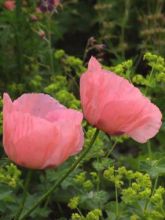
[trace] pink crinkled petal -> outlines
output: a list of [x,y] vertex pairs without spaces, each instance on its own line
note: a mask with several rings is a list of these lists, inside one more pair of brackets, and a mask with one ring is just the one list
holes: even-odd
[[47,112],[53,111],[56,109],[66,108],[64,106],[60,104],[60,103],[50,96],[46,94],[39,93],[35,94],[36,93],[32,93],[30,94],[25,94],[21,96],[13,102],[14,108],[15,110],[24,112],[25,113],[29,113],[35,116],[43,118],[49,113]]
[[11,112],[13,108],[12,101],[7,93],[4,93],[3,96],[3,115],[7,112]]
[[[161,120],[162,116],[160,110],[145,97],[140,91],[140,90],[135,87],[126,80],[114,74],[113,75],[109,74],[109,86],[106,90],[107,96],[107,100],[109,100],[108,106],[105,105],[104,109],[102,113],[103,117],[102,117],[105,121],[105,125],[107,118],[111,119],[108,125],[113,127],[113,129],[120,133],[125,133],[129,134],[132,138],[141,143],[145,142],[149,139],[156,135],[159,130],[161,126]],[[111,91],[112,85],[112,80],[116,88],[117,89]],[[102,106],[104,106],[104,102],[100,101]],[[134,132],[135,138],[132,136],[132,132]],[[119,78],[123,81],[121,83]],[[107,114],[105,113],[107,109]],[[131,134],[129,133],[131,129]],[[135,135],[135,130],[137,131]],[[141,138],[140,136],[141,132]],[[111,79],[111,84],[110,82]],[[138,136],[139,135],[139,140]]]
[[145,99],[137,88],[136,88],[126,80],[125,79],[114,74],[110,72],[109,73],[105,72],[102,73],[103,82],[100,87],[102,88],[102,93],[98,96],[99,102],[102,107],[100,111],[100,117],[97,124],[99,127],[103,127],[108,133],[113,134],[124,133],[127,126],[129,126],[141,113],[144,107],[146,102]]
[[[61,135],[59,141],[56,148],[54,152],[48,161],[46,161],[45,166],[49,166],[49,167],[53,166],[54,163],[56,163],[56,166],[59,165],[65,161],[68,157],[77,153],[81,151],[83,146],[84,140],[83,132],[82,129],[81,125],[82,119],[83,118],[82,113],[73,110],[67,109],[69,110],[57,110],[53,112],[51,112],[48,116],[49,120],[53,121],[61,132],[60,133]],[[55,116],[59,115],[58,116],[58,117]]]
[[99,74],[95,74],[95,76],[93,72],[88,72],[84,74],[83,74],[80,79],[80,91],[81,103],[83,110],[84,115],[92,125],[95,125],[97,122],[99,117],[100,109],[101,111],[101,106],[98,98],[101,91],[99,86],[100,84],[100,78]]
[[102,69],[102,67],[100,63],[98,62],[96,58],[92,56],[89,61],[88,65],[88,69],[89,73],[91,70],[91,72],[96,71],[98,71]]
[[41,169],[46,160],[53,154],[55,146],[58,141],[59,135],[57,128],[51,123],[47,121],[40,118],[34,117],[27,113],[17,112],[19,111],[15,111],[11,113],[6,113],[4,120],[4,130],[3,143],[5,151],[11,160],[20,165],[28,168],[37,169]]
[[[115,134],[120,134],[127,133],[133,138],[140,142],[143,142],[155,135],[158,131],[161,125],[161,114],[159,110],[156,106],[152,104],[152,108],[150,102],[147,98],[143,96],[139,89],[135,87],[127,80],[109,71],[103,70],[98,62],[95,58],[91,58],[87,72],[81,76],[80,85],[80,92],[81,102],[85,118],[93,125],[102,130],[112,135]],[[139,132],[141,131],[137,128],[143,127],[142,126],[146,127],[148,130],[145,135],[145,129],[142,129],[143,136],[141,132],[141,138]],[[157,113],[151,114],[151,113],[155,107],[157,109]],[[146,110],[146,105],[148,109],[148,113]],[[157,124],[153,126],[153,122]]]
[[106,105],[105,106],[101,113],[102,117],[98,120],[97,125],[100,129],[102,129],[108,133],[114,135],[121,134],[125,133],[127,126],[131,126],[129,125],[140,115],[142,107],[142,105],[139,105],[138,107],[138,103],[134,101],[125,100],[122,101],[112,101],[110,102]]
[[80,112],[76,110],[71,109],[67,109],[67,108],[65,109],[58,109],[54,111],[49,112],[46,116],[46,119],[52,122],[65,121],[65,122],[70,121],[74,124],[81,124],[81,123],[83,119],[83,114]]
[[[82,149],[83,141],[83,133],[82,129],[81,124],[83,117],[82,113],[75,111],[76,110],[67,109],[46,95],[38,94],[31,94],[25,95],[18,99],[13,103],[8,95],[4,93],[4,103],[3,114],[4,118],[3,123],[3,128],[4,132],[3,139],[3,143],[5,151],[11,160],[20,165],[28,168],[37,169],[43,169],[60,165],[63,162],[70,156],[78,152]],[[35,110],[38,105],[42,110]],[[26,111],[26,106],[28,106],[28,111]]]
[[83,146],[84,140],[82,128],[79,126],[74,126],[70,124],[72,123],[67,123],[67,125],[64,121],[58,124],[60,129],[64,132],[59,133],[61,134],[61,135],[59,143],[58,143],[56,148],[50,158],[46,162],[44,166],[45,167],[50,167],[57,166],[61,164],[71,156],[76,154],[81,151]]
[[161,120],[162,116],[162,115],[158,107],[150,102],[151,101],[146,100],[146,104],[141,114],[138,119],[135,120],[133,124],[132,122],[132,128],[128,127],[127,130],[127,134],[131,137],[138,142],[143,143],[147,142],[150,138],[154,137],[158,132],[162,124]]
[[[93,62],[98,64],[94,66],[97,66],[96,71],[92,70],[92,64],[89,66],[91,66],[91,70],[82,75],[80,82],[80,93],[83,110],[85,116],[91,124],[96,125],[100,117],[101,119],[103,114],[104,109],[105,111],[106,106],[111,104],[113,107],[113,102],[119,103],[121,99],[125,100],[126,95],[131,94],[133,89],[137,92],[138,90],[134,87],[126,80],[121,77],[118,76],[113,73],[103,70],[98,66],[100,65],[96,59],[92,58],[89,62]],[[112,108],[112,107],[109,108],[113,111],[110,113],[114,112]],[[126,94],[124,98],[123,94]],[[108,118],[104,119],[108,121]]]

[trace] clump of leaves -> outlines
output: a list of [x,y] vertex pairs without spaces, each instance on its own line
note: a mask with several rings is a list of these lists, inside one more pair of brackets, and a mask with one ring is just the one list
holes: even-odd
[[[114,216],[119,217],[123,215],[127,216],[131,216],[132,212],[136,213],[136,219],[153,219],[155,218],[160,219],[164,219],[165,215],[164,209],[165,205],[164,196],[165,192],[165,188],[162,186],[157,187],[156,185],[153,186],[151,178],[148,173],[143,173],[136,171],[129,170],[124,167],[120,167],[116,169],[112,166],[104,171],[104,178],[109,182],[114,185],[117,197],[115,202],[116,206],[115,210],[111,210],[114,214]],[[113,202],[110,202],[107,207],[113,209]],[[107,214],[110,215],[110,210],[107,209]],[[121,200],[119,204],[119,202],[119,196]],[[125,211],[124,209],[125,206]],[[127,211],[126,209],[127,206]]]
[[20,183],[20,180],[21,172],[15,165],[11,163],[11,164],[5,166],[0,168],[0,183],[3,183],[8,185],[14,188],[15,187]]

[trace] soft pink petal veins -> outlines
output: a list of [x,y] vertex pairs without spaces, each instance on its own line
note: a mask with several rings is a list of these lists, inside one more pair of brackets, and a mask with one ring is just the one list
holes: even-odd
[[46,94],[39,93],[39,94],[32,93],[30,94],[25,94],[20,97],[13,102],[13,103],[15,110],[24,112],[25,113],[29,113],[37,117],[45,118],[48,113],[57,109],[65,108],[64,106],[60,104],[60,103],[50,96]]

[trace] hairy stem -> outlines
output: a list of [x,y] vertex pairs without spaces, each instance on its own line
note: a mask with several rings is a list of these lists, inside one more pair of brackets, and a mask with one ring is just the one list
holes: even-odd
[[[115,141],[112,146],[110,150],[108,152],[106,156],[107,157],[109,157],[114,150],[116,146],[118,143],[118,141]],[[111,144],[111,142],[110,137],[107,133],[107,136]]]
[[118,201],[118,192],[116,184],[115,185],[115,191],[116,205],[116,220],[118,220],[119,216],[119,212]]
[[27,175],[24,189],[23,197],[17,212],[15,217],[14,220],[18,220],[23,210],[26,200],[27,195],[28,193],[28,189],[32,174],[32,170],[29,170]]

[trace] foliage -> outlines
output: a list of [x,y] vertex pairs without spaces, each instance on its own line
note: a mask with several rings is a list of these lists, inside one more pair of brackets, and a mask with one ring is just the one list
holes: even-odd
[[[126,136],[111,137],[101,132],[96,141],[93,149],[70,175],[50,197],[31,213],[30,219],[48,219],[97,220],[102,219],[113,220],[117,219],[144,220],[165,219],[165,167],[164,139],[165,135],[164,111],[165,95],[165,65],[163,41],[164,37],[163,2],[158,0],[152,1],[152,8],[145,9],[150,4],[150,0],[145,3],[136,0],[118,1],[111,0],[97,1],[68,0],[62,2],[62,6],[52,16],[36,12],[37,1],[22,1],[23,5],[19,8],[20,18],[16,15],[16,10],[10,11],[5,10],[3,6],[4,1],[0,0],[0,39],[0,93],[0,135],[2,141],[2,93],[6,91],[14,98],[25,92],[43,92],[51,95],[69,108],[81,110],[79,91],[79,80],[81,75],[86,69],[86,62],[90,54],[101,58],[106,68],[124,77],[134,84],[160,108],[163,114],[163,124],[159,133],[156,137],[146,144],[140,145],[131,140]],[[0,219],[5,220],[12,219],[21,202],[27,174],[26,170],[13,165],[6,157],[2,146],[0,152]],[[49,189],[72,164],[78,156],[71,158],[58,168],[42,171],[34,171],[25,203],[25,210],[29,208],[45,191]],[[84,150],[88,145],[95,130],[84,120],[83,124],[85,136]],[[88,38],[94,35],[97,43],[88,49],[86,45]],[[106,47],[101,47],[100,53],[100,47],[103,43]]]
[[149,50],[153,52],[157,52],[163,55],[165,51],[164,50],[164,40],[165,35],[164,22],[164,18],[163,11],[165,6],[163,0],[147,0],[145,3],[141,0],[121,0],[117,1],[113,0],[98,0],[95,5],[95,9],[98,15],[96,19],[101,27],[99,31],[100,33],[100,39],[105,41],[107,45],[110,49],[110,53],[111,53],[116,57],[127,57],[127,54],[129,54],[140,49],[143,51]]

